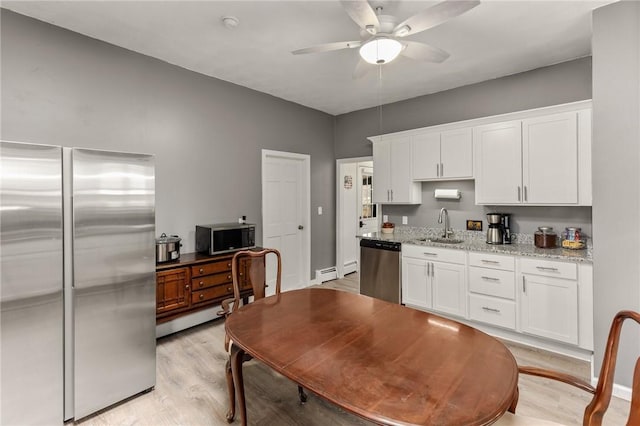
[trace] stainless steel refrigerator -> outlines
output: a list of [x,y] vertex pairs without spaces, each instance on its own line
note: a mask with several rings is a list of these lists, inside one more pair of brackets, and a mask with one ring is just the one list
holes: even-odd
[[9,142],[0,142],[0,309],[1,357],[2,361],[0,423],[4,425],[21,424],[59,424],[71,418],[79,419],[155,386],[155,185],[153,156],[147,155]]

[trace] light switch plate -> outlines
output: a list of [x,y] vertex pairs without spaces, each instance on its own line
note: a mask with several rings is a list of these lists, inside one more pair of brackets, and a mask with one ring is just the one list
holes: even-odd
[[323,211],[322,206],[319,206],[318,209],[318,215],[322,215],[323,213]]
[[402,216],[402,223],[403,225],[407,225],[408,223],[408,217],[406,216]]
[[383,222],[388,222],[388,215],[383,215]]

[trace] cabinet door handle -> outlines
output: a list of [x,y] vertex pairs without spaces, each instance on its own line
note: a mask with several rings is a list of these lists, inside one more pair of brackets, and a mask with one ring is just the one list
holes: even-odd
[[525,202],[528,201],[528,197],[527,192],[528,194],[527,187],[528,186],[524,186],[524,200]]
[[496,264],[496,265],[500,263],[499,261],[488,260],[482,259],[481,262],[487,264]]
[[486,311],[497,313],[500,313],[500,310],[498,309],[487,307],[483,306],[482,309]]
[[484,280],[497,282],[501,280],[498,278],[485,276],[481,276],[482,279]]
[[543,271],[557,272],[558,270],[558,268],[552,267],[547,267],[537,266],[536,269]]
[[444,167],[443,163],[440,163],[440,177],[444,177]]
[[387,193],[387,201],[390,201],[390,191],[388,188]]
[[522,278],[522,283],[523,293],[526,293],[526,283],[524,275]]
[[389,201],[393,201],[393,190],[392,188],[390,192],[391,194],[391,200]]
[[439,163],[436,163],[436,174],[438,178],[440,175],[439,167]]
[[522,201],[521,200],[521,188],[519,185],[517,188],[517,192],[518,202]]

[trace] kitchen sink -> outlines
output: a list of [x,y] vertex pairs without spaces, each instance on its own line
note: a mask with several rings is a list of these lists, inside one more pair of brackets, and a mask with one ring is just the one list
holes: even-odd
[[435,243],[454,244],[458,244],[463,242],[464,240],[459,239],[447,238],[429,238],[428,241]]

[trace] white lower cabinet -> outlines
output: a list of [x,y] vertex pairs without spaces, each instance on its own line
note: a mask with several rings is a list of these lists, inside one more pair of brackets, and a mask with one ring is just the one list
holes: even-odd
[[532,259],[520,259],[520,292],[520,305],[521,332],[576,345],[578,344],[578,299],[577,264],[569,263]]
[[421,309],[426,309],[466,318],[467,303],[466,286],[466,252],[458,250],[451,250],[403,244],[402,249],[402,304]]
[[433,310],[461,317],[466,317],[466,295],[465,277],[466,265],[452,264],[436,262],[431,262],[433,297]]
[[515,260],[513,256],[509,256],[478,253],[469,253],[469,319],[513,330],[516,330],[515,274]]
[[407,244],[402,245],[402,303],[415,308],[467,319],[474,322],[491,326],[505,333],[519,334],[528,342],[540,340],[541,347],[548,347],[551,341],[593,351],[593,285],[591,264],[560,261],[539,258],[437,248]]
[[431,290],[432,288],[430,276],[427,267],[428,262],[423,259],[407,257],[403,256],[402,261],[402,302],[404,305],[423,309],[431,308],[432,304]]

